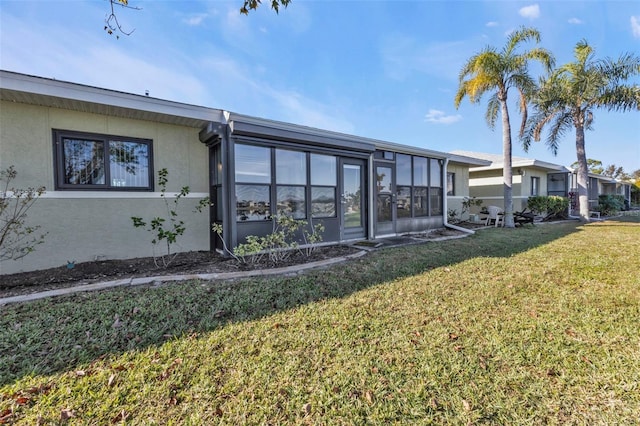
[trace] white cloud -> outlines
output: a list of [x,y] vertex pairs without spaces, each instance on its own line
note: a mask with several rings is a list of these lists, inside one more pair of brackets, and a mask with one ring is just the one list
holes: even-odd
[[202,24],[202,23],[209,15],[205,13],[200,13],[202,14],[198,14],[192,15],[183,19],[183,21],[186,25],[191,26],[198,26]]
[[458,114],[456,115],[446,115],[445,112],[438,110],[430,109],[424,118],[427,122],[439,124],[452,124],[461,120],[462,116]]
[[583,21],[579,19],[574,17],[575,18],[570,18],[568,21],[568,23],[573,24],[580,25],[578,24],[583,24]]
[[532,20],[538,18],[540,15],[540,9],[538,4],[533,4],[533,5],[522,7],[524,8],[519,9],[519,14],[523,17],[528,18]]
[[495,27],[499,25],[498,22],[494,21],[490,21],[485,24],[486,27]]
[[636,38],[640,38],[640,16],[631,16],[630,20],[632,32],[634,37]]

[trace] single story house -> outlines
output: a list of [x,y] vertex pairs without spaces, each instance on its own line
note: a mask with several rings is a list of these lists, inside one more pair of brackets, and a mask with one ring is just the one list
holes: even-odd
[[[325,225],[324,242],[338,242],[378,238],[446,226],[448,193],[453,197],[466,196],[468,167],[483,164],[480,160],[373,139],[247,116],[213,108],[203,107],[0,70],[0,170],[14,165],[19,174],[13,185],[18,188],[45,186],[46,191],[29,212],[28,221],[47,233],[44,243],[33,253],[17,261],[0,262],[0,274],[48,268],[74,262],[151,256],[153,235],[132,225],[132,215],[149,220],[166,210],[156,175],[162,169],[168,170],[167,200],[187,185],[191,192],[180,201],[179,213],[187,231],[179,238],[176,251],[222,250],[221,240],[211,229],[211,223],[222,223],[225,244],[232,249],[251,235],[265,235],[273,231],[273,217],[282,214]],[[210,212],[198,213],[193,209],[204,197],[210,197]]]
[[[622,195],[624,198],[624,208],[629,210],[631,203],[631,183],[624,182],[608,176],[592,173],[588,173],[587,190],[588,194],[589,210],[593,211],[599,205],[599,195]],[[577,194],[578,189],[577,180],[577,170],[571,170],[570,177],[570,182],[571,194]],[[574,214],[578,215],[577,196],[571,198],[571,208]]]
[[[530,196],[552,195],[565,197],[569,197],[570,187],[570,170],[563,166],[534,159],[519,157],[512,157],[513,183],[512,191],[514,211],[522,211],[527,205],[527,201]],[[502,154],[492,154],[464,151],[452,151],[453,154],[489,161],[489,165],[473,167],[469,169],[469,195],[483,200],[483,206],[493,205],[504,208],[503,167]]]

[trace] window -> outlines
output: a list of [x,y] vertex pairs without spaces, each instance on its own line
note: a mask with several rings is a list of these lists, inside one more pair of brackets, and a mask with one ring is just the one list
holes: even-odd
[[397,186],[397,218],[411,218],[411,186]]
[[532,196],[536,196],[540,195],[539,189],[540,187],[540,178],[538,177],[531,177],[531,194]]
[[276,149],[276,180],[277,212],[291,217],[295,219],[302,219],[306,218],[306,208],[307,156],[304,152]]
[[54,142],[55,174],[56,189],[83,190],[153,190],[152,149],[152,140],[96,134],[58,130],[54,130],[53,135]]
[[239,144],[235,144],[235,178],[236,182],[247,183],[254,183],[271,184],[271,164],[270,149],[268,148]]
[[335,157],[327,155],[311,154],[310,159],[311,199],[311,216],[314,218],[336,217],[336,197],[337,175],[337,162]]
[[455,173],[449,172],[447,174],[447,191],[446,195],[449,196],[455,196]]
[[236,213],[238,221],[248,221],[267,220],[271,218],[270,186],[271,180],[271,150],[267,148],[240,144],[236,144],[235,147]]
[[270,187],[267,185],[258,185],[236,184],[236,195],[237,221],[248,221],[267,220],[271,218],[270,209]]
[[401,154],[397,154],[396,159],[396,185],[412,185],[412,164],[410,155]]
[[430,215],[432,216],[441,215],[443,207],[443,196],[442,183],[441,160],[434,159],[430,159]]

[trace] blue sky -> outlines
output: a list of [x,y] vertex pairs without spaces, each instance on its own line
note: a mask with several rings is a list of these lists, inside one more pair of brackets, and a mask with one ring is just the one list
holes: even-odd
[[[486,102],[471,105],[466,99],[457,111],[453,103],[460,67],[469,57],[488,45],[502,48],[509,32],[525,24],[541,30],[542,46],[554,52],[558,65],[572,60],[575,43],[584,38],[595,48],[597,57],[616,57],[629,51],[640,55],[640,1],[360,1],[296,0],[278,14],[265,6],[247,16],[238,13],[243,0],[226,1],[128,0],[142,10],[116,10],[125,30],[135,30],[131,36],[111,37],[102,28],[110,5],[104,0],[0,0],[0,68],[7,70],[140,94],[148,90],[153,97],[228,110],[234,112],[443,151],[460,150],[501,153],[501,124],[491,131],[484,120]],[[600,111],[596,113],[595,130],[586,134],[587,157],[624,167],[627,172],[640,168],[640,112],[614,113]],[[569,133],[563,138],[558,156],[554,158],[543,143],[535,144],[526,155],[520,148],[514,133],[514,154],[566,165],[575,162],[575,134]],[[515,107],[511,111],[513,127],[519,128],[519,116]]]

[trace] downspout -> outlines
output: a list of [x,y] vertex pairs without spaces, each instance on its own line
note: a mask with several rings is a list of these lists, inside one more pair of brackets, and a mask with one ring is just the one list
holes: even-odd
[[444,181],[443,190],[444,195],[443,198],[443,221],[444,227],[470,234],[475,234],[475,231],[454,225],[448,223],[448,198],[446,194],[446,187],[448,168],[449,158],[446,158],[444,163],[443,172],[443,183]]

